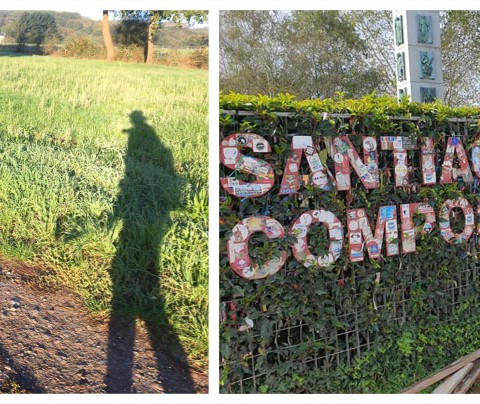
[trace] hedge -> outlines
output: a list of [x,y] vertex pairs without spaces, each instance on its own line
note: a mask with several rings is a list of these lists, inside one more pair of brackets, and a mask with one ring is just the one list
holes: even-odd
[[[465,198],[475,211],[475,226],[479,221],[476,209],[479,204],[478,181],[466,182],[460,178],[449,184],[423,185],[419,150],[408,150],[410,186],[398,187],[394,184],[392,151],[378,149],[381,186],[367,190],[353,172],[351,193],[334,189],[327,192],[306,183],[294,195],[280,195],[279,190],[287,159],[292,155],[292,136],[311,136],[319,154],[331,173],[336,173],[331,153],[324,152],[332,138],[347,136],[361,156],[362,136],[404,136],[413,139],[433,137],[438,180],[440,176],[448,137],[460,137],[469,155],[479,132],[480,109],[475,107],[451,108],[439,102],[422,104],[371,95],[355,100],[344,99],[341,93],[336,99],[299,101],[285,93],[272,98],[231,93],[220,97],[220,142],[232,133],[255,133],[266,139],[272,147],[272,153],[255,153],[247,148],[241,148],[241,154],[264,159],[274,168],[275,180],[273,188],[263,196],[252,198],[239,198],[220,189],[220,316],[221,392],[230,393],[353,393],[396,392],[447,364],[462,355],[480,347],[478,239],[477,230],[467,242],[448,244],[440,233],[439,210],[445,201]],[[307,268],[293,257],[292,248],[295,237],[289,232],[292,222],[306,211],[322,209],[333,212],[342,224],[346,235],[347,209],[364,208],[373,228],[380,206],[418,203],[429,204],[436,212],[437,224],[429,234],[416,234],[416,253],[370,259],[365,251],[363,263],[349,261],[348,239],[338,260],[325,268],[315,264]],[[227,253],[227,242],[232,236],[232,230],[241,220],[255,216],[269,216],[281,223],[285,230],[285,238],[268,240],[264,233],[254,233],[249,240],[249,255],[259,262],[279,256],[281,250],[289,253],[286,262],[278,272],[264,279],[250,280],[237,275],[230,265]],[[322,256],[327,250],[330,242],[325,225],[314,225],[308,232],[309,249]],[[220,165],[220,176],[252,181],[252,175]],[[453,232],[462,232],[465,216],[455,208],[450,222]],[[310,173],[306,160],[302,158],[300,174]],[[420,224],[422,218],[414,217],[415,224]]]

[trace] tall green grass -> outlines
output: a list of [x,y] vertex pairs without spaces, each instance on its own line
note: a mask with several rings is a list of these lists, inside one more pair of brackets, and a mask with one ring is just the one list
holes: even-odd
[[[121,216],[115,216],[115,207],[119,200],[126,169],[126,157],[132,172],[145,180],[160,178],[157,188],[161,199],[148,202],[157,212],[138,213],[138,221],[135,225],[143,235],[156,231],[155,223],[166,222],[158,249],[160,258],[156,270],[159,277],[164,314],[192,359],[205,363],[208,343],[207,313],[208,301],[208,236],[207,232],[208,202],[208,121],[207,72],[198,70],[32,56],[28,57],[0,57],[0,253],[4,256],[36,263],[49,270],[41,272],[40,281],[48,287],[68,287],[77,292],[91,311],[106,312],[111,308],[112,288],[111,272],[116,253],[116,244],[122,232],[123,221]],[[155,161],[144,161],[140,152],[132,157],[127,156],[128,132],[132,127],[132,111],[141,111],[166,152]],[[162,174],[162,160],[168,158],[174,172]],[[173,180],[180,196],[174,201],[170,201]],[[156,318],[154,313],[141,313],[143,317]],[[144,198],[159,199],[154,193]],[[128,208],[128,200],[122,204]]]

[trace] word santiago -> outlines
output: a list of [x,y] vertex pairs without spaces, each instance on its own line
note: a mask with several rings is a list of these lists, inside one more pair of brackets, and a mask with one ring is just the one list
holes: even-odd
[[[437,184],[434,144],[432,137],[423,137],[419,149],[416,139],[400,136],[362,136],[363,160],[359,156],[347,135],[332,138],[329,145],[335,166],[335,177],[322,162],[310,136],[294,136],[292,140],[292,154],[287,160],[280,188],[280,195],[297,193],[301,183],[300,168],[301,159],[305,155],[312,174],[304,182],[326,191],[331,191],[331,183],[340,191],[350,191],[352,168],[365,188],[372,189],[380,186],[378,159],[378,139],[382,150],[391,150],[393,155],[395,187],[409,186],[408,150],[420,150],[423,186]],[[384,239],[387,257],[400,254],[400,238],[402,245],[402,254],[415,252],[415,237],[418,233],[429,234],[436,224],[436,215],[432,207],[425,203],[400,204],[401,231],[399,236],[398,222],[398,209],[396,205],[381,206],[378,212],[376,226],[372,229],[365,209],[347,209],[347,234],[349,246],[349,259],[354,262],[364,260],[364,246],[370,258],[380,258]],[[221,178],[222,187],[229,193],[240,198],[252,198],[266,194],[274,186],[274,171],[272,166],[264,160],[241,154],[242,148],[249,148],[258,153],[271,153],[270,144],[260,135],[248,133],[236,133],[228,136],[220,143],[220,161],[228,168],[255,176],[256,182],[246,182],[233,177]],[[329,266],[340,257],[344,240],[344,229],[339,219],[330,211],[319,209],[305,212],[296,219],[288,232],[296,238],[293,248],[293,257],[307,267],[316,264],[322,267]],[[243,220],[234,227],[227,247],[230,264],[237,274],[248,279],[264,278],[277,272],[285,263],[288,254],[283,250],[279,256],[260,264],[251,260],[248,249],[249,236],[256,232],[263,232],[271,239],[284,237],[285,231],[282,225],[270,216],[253,216]],[[471,148],[470,163],[461,139],[457,137],[448,137],[443,163],[441,169],[440,184],[448,184],[460,178],[467,183],[475,181],[470,168],[471,164],[476,177],[480,179],[480,143],[474,143]],[[439,211],[441,236],[449,243],[454,244],[466,241],[472,236],[474,229],[474,209],[465,198],[445,201]],[[330,240],[329,253],[323,256],[316,256],[309,251],[307,237],[310,226],[315,223],[324,223],[328,229]],[[454,208],[462,209],[465,220],[462,233],[454,233],[450,226],[450,218]],[[424,223],[416,227],[413,222],[413,215],[424,216]],[[456,155],[459,167],[453,167]],[[480,215],[480,204],[476,211]]]

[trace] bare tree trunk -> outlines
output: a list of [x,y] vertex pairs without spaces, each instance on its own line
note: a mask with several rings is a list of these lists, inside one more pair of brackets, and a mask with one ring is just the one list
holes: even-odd
[[154,56],[154,45],[153,41],[155,26],[154,28],[155,22],[153,17],[151,17],[148,29],[147,53],[146,62],[148,64],[153,64]]
[[103,18],[102,27],[104,43],[106,47],[107,51],[107,60],[110,61],[114,61],[115,59],[115,53],[109,25],[109,19],[108,10],[103,10]]

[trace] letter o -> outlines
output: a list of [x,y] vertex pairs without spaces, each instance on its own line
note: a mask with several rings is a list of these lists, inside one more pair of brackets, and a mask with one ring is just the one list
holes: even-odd
[[[450,244],[457,244],[463,241],[467,241],[473,233],[474,227],[474,216],[473,209],[469,202],[464,198],[460,198],[454,201],[452,200],[446,200],[441,209],[439,214],[440,232],[443,238]],[[450,226],[450,215],[453,208],[461,208],[465,217],[465,223],[464,230],[459,234],[453,233],[453,232]]]
[[284,237],[284,230],[281,224],[276,220],[267,216],[253,216],[243,220],[232,228],[232,235],[229,240],[227,248],[230,265],[239,276],[248,279],[258,279],[265,278],[279,271],[286,261],[287,255],[287,251],[281,251],[280,257],[275,257],[267,261],[260,265],[252,260],[249,255],[248,241],[251,235],[256,232],[262,232],[266,234],[269,239],[281,238]]
[[[341,253],[343,245],[343,228],[341,222],[332,212],[321,209],[319,210],[311,210],[299,216],[293,225],[290,231],[297,239],[293,247],[293,253],[297,261],[301,262],[305,267],[309,267],[317,262],[320,267],[326,267],[330,265],[338,259]],[[326,223],[331,241],[328,255],[320,257],[315,256],[309,251],[308,244],[307,233],[312,223]]]

